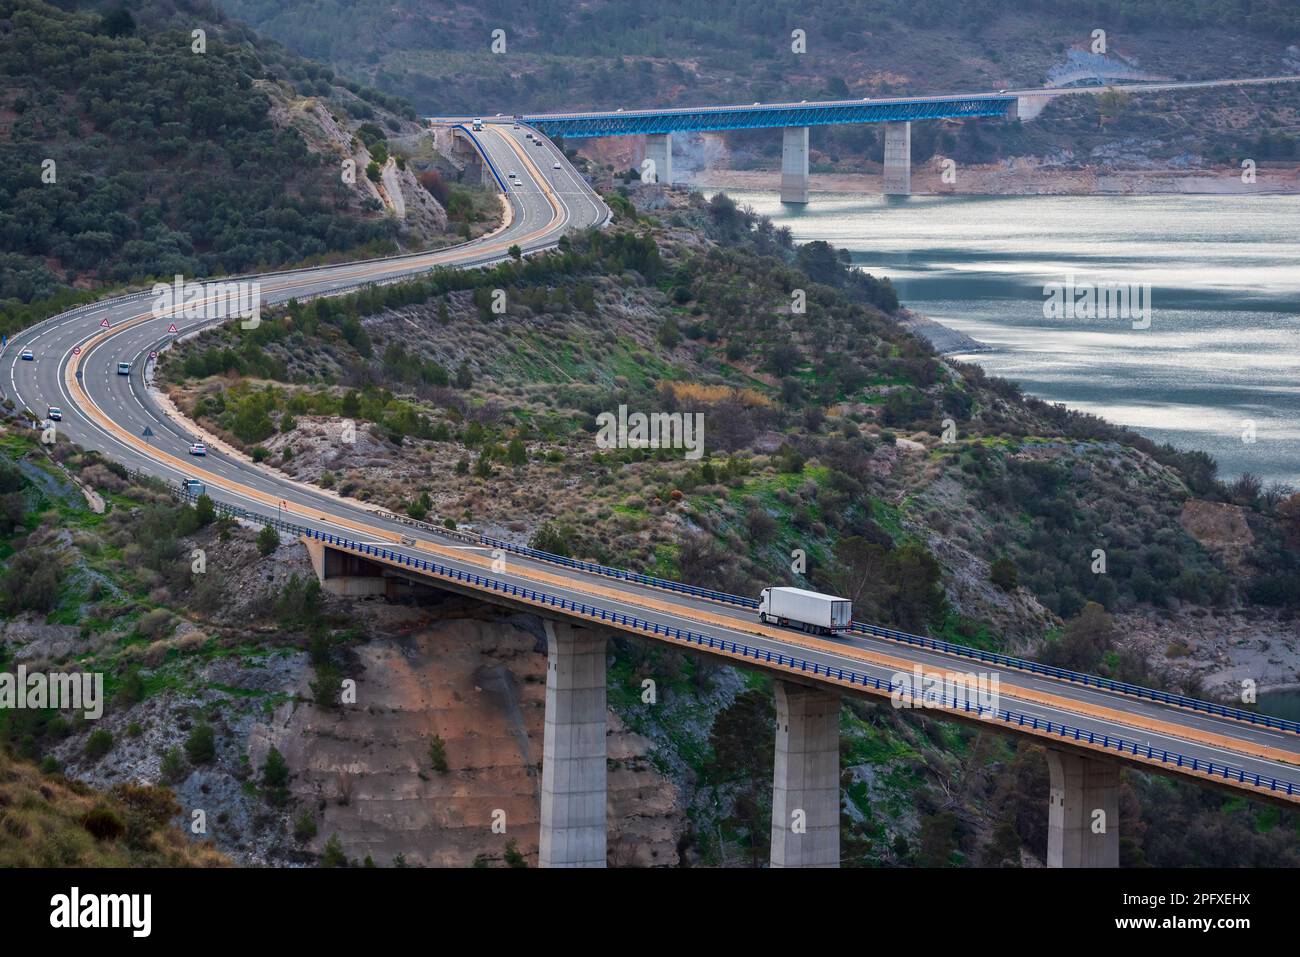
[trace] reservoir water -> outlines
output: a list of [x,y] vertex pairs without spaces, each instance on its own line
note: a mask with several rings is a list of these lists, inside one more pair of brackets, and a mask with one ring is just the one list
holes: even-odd
[[[1212,453],[1226,479],[1250,470],[1266,480],[1300,485],[1300,196],[911,197],[897,200],[858,194],[817,193],[807,207],[783,206],[772,192],[728,189],[728,196],[791,229],[797,241],[823,240],[851,251],[856,266],[892,278],[905,305],[982,342],[988,350],[955,358],[980,363],[989,373],[1018,381],[1026,392],[1127,425],[1158,441]],[[1045,318],[1045,286],[1072,280],[1077,285],[1087,282],[1150,288],[1150,328],[1136,328],[1128,318]]]

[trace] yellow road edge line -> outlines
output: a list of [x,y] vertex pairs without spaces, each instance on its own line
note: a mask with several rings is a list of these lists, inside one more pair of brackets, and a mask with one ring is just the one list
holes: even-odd
[[[155,317],[148,313],[133,317],[90,338],[79,353],[71,355],[65,373],[65,384],[85,400],[85,406],[99,423],[148,458],[162,461],[179,471],[203,477],[217,487],[226,488],[261,503],[280,508],[281,499],[193,466],[192,462],[152,448],[104,414],[75,377],[82,356],[115,334]],[[1213,745],[1292,765],[1300,764],[1300,757],[1283,751],[1206,732],[1032,690],[1011,682],[1015,697],[1123,723],[1154,732]],[[750,622],[638,597],[639,602],[656,610],[699,620],[873,663],[910,672],[916,662],[763,627]],[[523,577],[628,602],[627,594],[529,569]],[[400,544],[402,535],[339,516],[317,513],[321,520]],[[420,550],[490,568],[491,560],[417,539],[416,545]],[[563,213],[549,184],[509,135],[505,136],[506,143],[538,176],[537,181],[557,217]],[[393,264],[380,261],[361,275],[393,269]],[[526,241],[545,232],[554,225],[555,220],[520,238]],[[476,254],[501,248],[502,241],[474,249]]]

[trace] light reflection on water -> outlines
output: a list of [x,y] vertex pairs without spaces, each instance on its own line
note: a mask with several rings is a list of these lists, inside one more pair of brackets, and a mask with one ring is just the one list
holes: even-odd
[[[991,373],[1016,380],[1030,393],[1134,427],[1154,439],[1212,453],[1226,478],[1250,470],[1269,480],[1300,482],[1300,196],[1042,197],[914,197],[903,200],[845,194],[814,194],[808,207],[781,206],[772,192],[727,190],[736,201],[789,226],[798,241],[823,240],[852,251],[855,265],[892,278],[905,304],[988,345],[989,351],[956,358],[977,362]],[[1151,284],[1152,328],[1136,331],[1123,319],[1048,319],[1043,316],[1044,283],[1065,281],[1071,274],[1078,281]],[[1254,421],[1256,442],[1242,442],[1246,420]]]

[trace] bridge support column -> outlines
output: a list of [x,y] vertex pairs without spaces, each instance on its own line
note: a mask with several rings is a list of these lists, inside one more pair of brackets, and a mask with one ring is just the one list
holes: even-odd
[[1050,775],[1049,822],[1047,867],[1119,867],[1119,766],[1116,762],[1088,757],[1072,752],[1048,749],[1047,754]]
[[885,124],[883,185],[884,195],[910,195],[910,122],[889,122]]
[[548,662],[545,709],[539,862],[540,867],[606,867],[606,639],[603,633],[548,620],[544,622],[548,643]]
[[647,136],[645,154],[647,159],[654,163],[654,172],[658,183],[668,185],[672,183],[672,145],[671,134],[656,134]]
[[809,171],[808,158],[809,130],[806,126],[798,128],[784,128],[783,135],[782,170],[780,197],[781,203],[807,204],[809,200]]
[[774,683],[777,716],[770,867],[839,867],[839,748],[840,694],[779,680]]

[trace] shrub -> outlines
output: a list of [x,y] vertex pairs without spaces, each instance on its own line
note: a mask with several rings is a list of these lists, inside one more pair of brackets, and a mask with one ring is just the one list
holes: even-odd
[[171,630],[173,626],[172,615],[168,610],[159,608],[147,612],[140,620],[136,628],[140,634],[151,641],[165,637]]
[[320,859],[320,866],[328,868],[339,868],[347,866],[347,859],[339,841],[337,834],[332,834],[326,844]]
[[215,506],[213,500],[205,494],[198,496],[195,505],[195,509],[200,527],[205,527],[213,522],[216,517]]
[[440,735],[435,735],[430,743],[429,752],[431,764],[434,770],[440,773],[447,773],[449,769],[447,761],[445,743]]
[[172,747],[164,753],[160,767],[160,772],[163,779],[169,782],[176,783],[183,779],[186,775],[186,766],[179,747]]
[[997,559],[990,566],[990,581],[1001,590],[1009,592],[1015,589],[1018,585],[1018,572],[1014,562],[1005,556]]
[[762,545],[770,541],[775,534],[778,528],[776,520],[769,514],[760,508],[755,507],[749,510],[745,517],[746,528],[751,539],[754,543]]
[[263,767],[263,784],[268,788],[276,789],[285,787],[289,777],[289,768],[282,754],[274,746],[270,749]]
[[100,759],[109,752],[113,745],[113,739],[111,733],[106,729],[98,729],[91,733],[86,742],[85,751],[88,756],[93,759]]
[[523,855],[518,849],[516,841],[512,838],[505,844],[504,855],[505,861],[509,867],[516,868],[525,868],[527,865],[526,860]]
[[209,724],[200,724],[194,728],[186,739],[185,746],[186,755],[191,763],[196,765],[210,762],[215,756],[215,737],[214,730]]
[[304,810],[295,822],[294,829],[294,836],[301,842],[305,842],[310,840],[316,836],[318,829],[314,816],[310,810]]
[[270,525],[265,525],[258,534],[257,539],[257,545],[259,552],[262,556],[268,556],[278,548],[280,544],[280,538],[278,533],[274,527]]
[[104,806],[97,806],[88,812],[82,821],[82,825],[85,830],[98,840],[115,840],[126,832],[126,825],[122,818],[111,808]]

